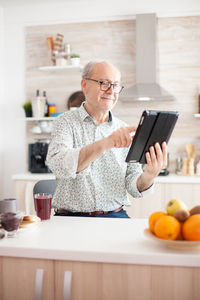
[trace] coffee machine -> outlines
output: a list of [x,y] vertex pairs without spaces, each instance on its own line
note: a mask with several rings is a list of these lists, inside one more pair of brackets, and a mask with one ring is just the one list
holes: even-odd
[[28,145],[28,168],[31,173],[49,173],[51,172],[47,165],[45,163],[46,158],[48,150],[49,142],[47,141],[38,141],[34,143]]

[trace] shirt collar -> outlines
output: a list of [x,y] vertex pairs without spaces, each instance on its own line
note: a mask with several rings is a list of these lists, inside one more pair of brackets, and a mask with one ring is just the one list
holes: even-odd
[[85,109],[84,106],[85,102],[83,102],[79,109],[79,112],[81,120],[83,121],[87,118],[91,118],[91,117]]
[[[85,102],[83,102],[79,109],[79,112],[81,120],[83,121],[87,118],[93,119],[88,113],[85,109],[84,106]],[[109,118],[108,123],[112,122],[113,118],[113,113],[112,115],[111,111],[109,111]]]

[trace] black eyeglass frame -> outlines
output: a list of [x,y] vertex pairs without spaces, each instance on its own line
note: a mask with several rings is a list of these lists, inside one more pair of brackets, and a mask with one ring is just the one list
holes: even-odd
[[[122,89],[123,91],[124,86],[118,84],[106,82],[105,81],[97,80],[90,78],[84,78],[84,79],[96,82],[100,85],[100,88],[101,90],[107,92],[113,85],[113,91],[117,94],[121,93]],[[101,88],[103,84],[107,84],[110,86],[105,90],[104,90]],[[116,86],[119,86],[121,88],[119,92],[116,92],[115,89]]]

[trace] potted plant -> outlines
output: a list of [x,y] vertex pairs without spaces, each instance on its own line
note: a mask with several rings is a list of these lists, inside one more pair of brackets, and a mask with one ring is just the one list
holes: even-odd
[[71,54],[70,56],[71,64],[75,66],[79,65],[80,63],[80,55],[73,53],[75,54]]
[[26,117],[32,117],[32,103],[29,101],[28,101],[24,103],[23,106],[25,113]]

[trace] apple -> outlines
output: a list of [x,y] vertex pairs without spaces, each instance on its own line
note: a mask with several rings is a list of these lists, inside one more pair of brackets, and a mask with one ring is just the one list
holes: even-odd
[[176,211],[181,210],[188,210],[188,209],[185,203],[177,199],[173,199],[171,200],[167,203],[166,208],[168,214],[173,216]]

